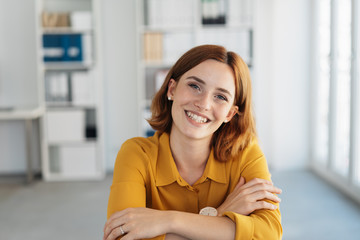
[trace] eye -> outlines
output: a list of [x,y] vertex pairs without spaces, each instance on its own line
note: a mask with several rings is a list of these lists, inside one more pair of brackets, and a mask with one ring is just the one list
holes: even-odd
[[189,86],[194,89],[199,90],[200,90],[200,87],[197,85],[193,83],[190,83]]
[[220,100],[224,101],[228,101],[228,100],[225,96],[221,95],[216,95],[215,97]]

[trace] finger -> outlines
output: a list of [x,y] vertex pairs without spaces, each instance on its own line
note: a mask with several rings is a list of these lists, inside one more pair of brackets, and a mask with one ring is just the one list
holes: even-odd
[[274,210],[278,208],[277,206],[268,202],[264,201],[258,201],[256,202],[255,202],[253,206],[254,206],[254,211],[257,210],[261,209],[265,209]]
[[105,232],[105,230],[110,223],[114,221],[114,220],[123,216],[128,212],[130,208],[126,208],[128,209],[124,209],[124,210],[113,213],[109,218],[110,219],[107,219],[106,223],[105,223],[103,231]]
[[245,178],[243,177],[241,177],[234,190],[235,191],[245,184]]
[[242,190],[245,190],[246,188],[246,193],[249,194],[257,191],[264,190],[274,193],[279,194],[283,191],[282,190],[276,187],[271,183],[270,185],[269,182],[270,181],[265,180],[263,181],[257,181],[249,182],[243,185]]
[[114,219],[107,224],[104,233],[104,239],[108,239],[106,238],[116,229],[117,229],[115,233],[122,232],[120,226],[121,226],[124,231],[124,227],[123,225],[125,224],[125,220],[121,217]]
[[249,200],[253,202],[258,201],[264,199],[266,199],[277,203],[281,202],[281,199],[273,193],[263,190],[255,192],[248,197],[251,199]]
[[241,185],[241,186],[245,184],[245,182],[246,182],[244,177],[241,177],[239,181],[239,185]]
[[125,231],[124,231],[122,226],[118,226],[120,227],[117,227],[113,229],[112,230],[109,234],[109,235],[103,238],[106,240],[114,240],[119,237],[124,235],[125,233]]
[[274,184],[270,181],[265,179],[257,178],[255,178],[251,180],[244,185],[247,185],[243,187],[250,187],[255,185],[262,184],[272,185]]

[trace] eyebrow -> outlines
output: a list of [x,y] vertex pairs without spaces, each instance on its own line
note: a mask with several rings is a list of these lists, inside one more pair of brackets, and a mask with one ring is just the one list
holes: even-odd
[[[185,79],[192,79],[204,85],[206,85],[206,82],[203,80],[195,76],[190,76]],[[231,96],[229,97],[232,97],[232,94],[227,90],[223,88],[216,88],[217,90],[227,94]]]

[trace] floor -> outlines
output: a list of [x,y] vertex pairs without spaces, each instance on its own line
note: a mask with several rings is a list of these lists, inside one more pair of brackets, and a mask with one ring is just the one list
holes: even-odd
[[[102,230],[106,215],[106,208],[111,176],[109,176],[103,181],[80,182],[50,183],[39,181],[27,186],[17,180],[0,179],[0,240],[13,240],[26,239],[30,240],[61,239],[92,239],[97,240],[102,238]],[[335,239],[360,239],[360,207],[308,171],[288,171],[286,172],[273,172],[273,181],[283,189],[281,208],[284,232],[283,239],[287,240],[314,239],[324,239],[328,240]]]

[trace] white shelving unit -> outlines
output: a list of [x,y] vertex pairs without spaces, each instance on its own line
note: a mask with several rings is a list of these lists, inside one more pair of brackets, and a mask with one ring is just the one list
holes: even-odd
[[222,45],[231,51],[238,53],[250,67],[252,66],[253,48],[253,0],[136,0],[138,35],[138,61],[139,111],[141,118],[139,125],[139,134],[142,136],[148,136],[152,134],[152,130],[145,119],[151,115],[149,109],[152,98],[163,81],[167,70],[172,66],[181,55],[194,46],[205,44],[215,44]]
[[45,114],[42,123],[42,137],[43,141],[42,162],[42,172],[45,180],[52,181],[99,179],[104,177],[103,129],[102,72],[100,53],[99,8],[100,0],[37,0],[37,12],[38,22],[37,26],[38,38],[38,48],[39,82],[41,86],[42,101],[45,106]]

